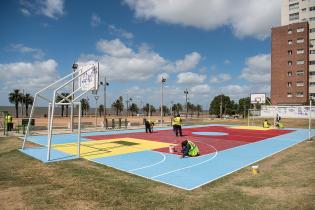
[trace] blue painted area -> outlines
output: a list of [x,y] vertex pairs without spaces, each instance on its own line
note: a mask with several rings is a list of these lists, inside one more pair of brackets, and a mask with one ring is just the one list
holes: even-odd
[[[195,158],[185,158],[183,159],[178,156],[170,154],[165,154],[166,160],[158,164],[151,167],[145,167],[142,169],[130,172],[134,168],[145,166],[156,163],[158,159],[156,152],[150,151],[135,153],[104,158],[95,159],[94,161],[104,164],[111,167],[132,173],[136,175],[174,186],[186,190],[191,190],[245,167],[303,141],[308,138],[308,130],[304,129],[298,129],[297,131],[283,135],[229,149],[218,152],[216,157],[215,153]],[[315,136],[315,131],[312,131],[311,136]]]
[[47,161],[47,148],[45,147],[38,147],[36,148],[25,148],[24,150],[20,149],[18,150],[21,152],[25,154],[41,161],[45,163],[51,162],[55,162],[59,161],[75,159],[78,157],[75,155],[68,154],[54,149],[51,149],[51,160],[49,161]]
[[[254,163],[258,161],[281,151],[305,140],[308,139],[308,129],[295,129],[293,132],[253,143],[248,144],[215,153],[194,158],[182,158],[173,154],[167,154],[155,151],[145,151],[94,159],[92,161],[102,164],[143,177],[183,189],[188,190],[192,190],[210,182]],[[22,151],[24,153],[42,161],[46,163],[47,147],[39,148],[28,148]],[[75,134],[54,135],[53,144],[75,142],[77,137]],[[107,135],[132,133],[139,132],[143,132],[143,128],[136,130],[84,133],[82,136]],[[52,162],[76,158],[77,157],[52,149]],[[47,136],[31,136],[31,141],[44,145],[47,143]],[[216,132],[196,132],[193,134],[201,135],[210,134],[221,135],[226,133]],[[192,128],[210,126],[225,126],[223,125],[215,125],[194,126],[186,126]],[[155,129],[156,130],[171,130],[171,128]],[[315,130],[312,129],[311,136],[315,136]],[[87,142],[87,139],[82,140]]]
[[220,132],[193,132],[191,133],[196,135],[211,136],[221,136],[228,135],[228,133]]

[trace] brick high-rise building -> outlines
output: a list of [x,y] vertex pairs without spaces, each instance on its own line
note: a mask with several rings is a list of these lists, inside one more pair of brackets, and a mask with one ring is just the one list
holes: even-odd
[[272,33],[271,69],[271,100],[273,104],[303,104],[308,102],[309,98],[315,99],[315,0],[282,0],[281,21],[282,26],[273,28]]

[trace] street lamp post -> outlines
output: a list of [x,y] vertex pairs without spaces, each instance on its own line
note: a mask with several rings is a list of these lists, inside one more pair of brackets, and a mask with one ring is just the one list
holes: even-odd
[[103,113],[104,111],[103,124],[105,128],[106,126],[106,113],[107,115],[106,110],[106,88],[109,84],[106,80],[106,75],[104,78],[104,83],[102,82],[99,83],[104,86],[104,106],[103,110],[104,108]]
[[95,127],[97,127],[97,112],[98,106],[97,108],[99,96],[98,96],[96,92],[96,95],[94,97],[96,102],[95,113]]
[[184,93],[186,96],[186,120],[188,116],[188,102],[187,97],[189,93],[187,89],[184,91]]
[[163,86],[166,81],[166,80],[167,79],[162,77],[161,82],[161,127],[163,127]]
[[[75,92],[75,83],[73,79],[72,84],[72,89],[71,104],[70,109],[71,109],[70,113],[71,111],[70,116],[70,127],[72,133],[73,131],[73,119],[74,109],[73,100],[75,97],[74,90]],[[77,64],[74,62],[72,66],[73,75],[72,76],[72,80],[75,76],[74,74],[75,72],[78,68],[78,64]],[[81,114],[80,112],[79,114]]]

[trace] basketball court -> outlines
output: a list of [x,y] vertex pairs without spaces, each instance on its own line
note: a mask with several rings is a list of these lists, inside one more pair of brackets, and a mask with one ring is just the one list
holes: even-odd
[[[309,129],[261,129],[260,127],[250,126],[213,125],[193,126],[186,126],[183,130],[184,137],[176,137],[171,128],[157,129],[152,133],[146,133],[142,130],[113,131],[103,132],[82,133],[79,150],[78,147],[77,135],[73,134],[54,135],[51,141],[51,153],[49,162],[46,158],[47,152],[47,136],[29,136],[27,140],[33,142],[41,146],[34,148],[25,148],[20,151],[46,163],[74,159],[78,158],[78,150],[80,157],[97,163],[152,180],[170,185],[187,190],[192,190],[254,163],[303,141],[309,138]],[[184,139],[189,139],[198,145],[201,155],[197,157],[189,158],[181,158],[179,145]],[[312,129],[311,136],[315,136],[315,132]],[[170,146],[174,146],[175,151],[170,150]]]

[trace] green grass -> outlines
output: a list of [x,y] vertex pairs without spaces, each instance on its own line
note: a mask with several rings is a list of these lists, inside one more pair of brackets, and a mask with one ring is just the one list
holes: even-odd
[[192,191],[186,191],[123,172],[82,159],[46,164],[44,164],[17,151],[21,142],[16,137],[0,138],[0,209],[156,209],[268,209],[314,209],[315,205],[315,147],[314,142],[303,142],[287,150],[259,162],[260,174],[253,175],[248,167]]

